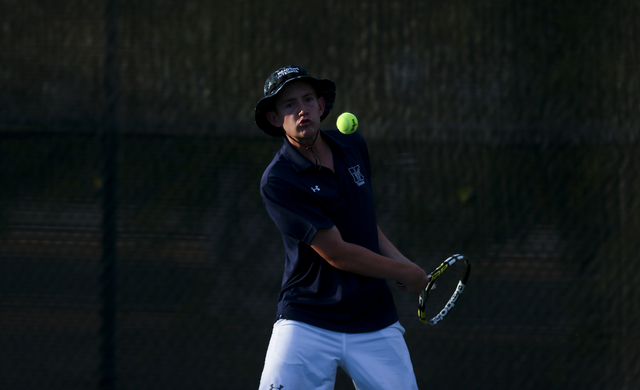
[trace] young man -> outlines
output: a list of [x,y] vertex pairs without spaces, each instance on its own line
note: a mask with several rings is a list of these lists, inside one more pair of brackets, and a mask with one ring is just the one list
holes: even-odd
[[282,234],[285,248],[285,267],[278,304],[276,320],[266,357],[259,389],[333,389],[338,365],[352,378],[357,389],[417,389],[415,377],[397,313],[386,279],[395,280],[402,291],[417,295],[429,281],[426,273],[400,253],[379,229],[375,217],[368,150],[360,133],[345,135],[336,130],[320,130],[321,121],[330,113],[336,95],[334,83],[330,80],[313,78],[299,66],[287,66],[276,71],[267,80],[264,87],[264,96],[255,107],[255,122],[267,135],[284,137],[284,145],[264,172],[260,188],[267,211]]

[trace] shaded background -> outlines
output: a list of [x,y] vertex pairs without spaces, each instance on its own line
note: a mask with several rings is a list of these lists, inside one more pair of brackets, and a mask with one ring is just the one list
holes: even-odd
[[[150,1],[1,0],[0,15],[0,381],[5,389],[82,389],[257,388],[275,311],[283,263],[282,241],[259,199],[259,177],[283,141],[263,135],[253,124],[253,110],[268,74],[286,64],[302,65],[314,76],[332,78],[339,86],[336,106],[323,125],[331,129],[341,111],[355,112],[371,151],[379,225],[405,254],[429,270],[450,254],[461,252],[472,258],[473,268],[467,291],[445,322],[429,328],[416,319],[415,297],[394,292],[421,389],[636,389],[640,384],[639,200],[640,57],[640,4],[630,1],[334,1],[325,2],[164,0]],[[335,389],[353,388],[345,374],[340,371]]]

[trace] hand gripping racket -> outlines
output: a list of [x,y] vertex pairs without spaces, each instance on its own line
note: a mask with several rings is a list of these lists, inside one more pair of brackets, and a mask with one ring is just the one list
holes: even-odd
[[420,295],[419,299],[418,316],[421,321],[426,324],[434,325],[443,319],[453,307],[466,285],[470,272],[470,263],[469,259],[462,255],[456,254],[447,259],[430,274],[429,282]]

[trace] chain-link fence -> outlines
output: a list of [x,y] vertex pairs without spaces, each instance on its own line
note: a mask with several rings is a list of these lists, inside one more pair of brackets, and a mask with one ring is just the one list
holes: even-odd
[[[455,310],[438,326],[424,326],[416,318],[416,297],[394,292],[421,389],[636,389],[640,384],[640,321],[639,254],[640,128],[639,5],[622,1],[448,2],[370,1],[306,3],[241,1],[225,4],[202,1],[4,1],[0,2],[0,340],[0,387],[8,389],[72,389],[257,388],[271,329],[283,266],[283,244],[259,197],[258,179],[283,141],[267,138],[252,123],[253,110],[267,75],[284,64],[300,64],[316,76],[334,79],[339,87],[336,106],[324,125],[329,129],[341,111],[355,112],[370,149],[379,225],[409,258],[429,270],[451,253],[465,253],[473,260],[469,285]],[[353,388],[342,371],[335,389]]]

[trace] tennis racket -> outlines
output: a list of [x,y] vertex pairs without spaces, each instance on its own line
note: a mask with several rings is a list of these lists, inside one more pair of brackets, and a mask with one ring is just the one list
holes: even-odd
[[418,316],[421,321],[426,324],[434,325],[443,319],[454,306],[460,295],[463,291],[467,282],[470,272],[470,263],[469,259],[462,255],[457,254],[448,258],[431,273],[429,282],[420,295],[419,299]]

